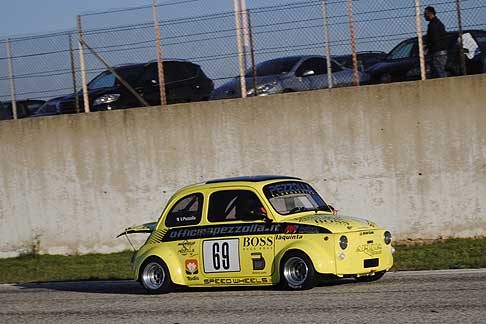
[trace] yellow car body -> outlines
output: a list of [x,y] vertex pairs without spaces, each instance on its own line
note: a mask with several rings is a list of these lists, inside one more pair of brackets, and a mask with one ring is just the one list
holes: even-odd
[[[311,288],[320,275],[330,275],[340,277],[353,277],[367,281],[378,279],[393,266],[391,234],[374,223],[366,220],[335,215],[334,209],[326,204],[309,184],[297,178],[277,176],[256,176],[214,180],[180,189],[169,201],[158,222],[128,228],[120,235],[134,233],[151,233],[146,242],[135,254],[132,260],[134,279],[140,281],[149,292],[165,292],[174,284],[194,287],[251,286],[275,285],[281,283],[288,288],[298,289]],[[313,277],[299,281],[304,275]]]

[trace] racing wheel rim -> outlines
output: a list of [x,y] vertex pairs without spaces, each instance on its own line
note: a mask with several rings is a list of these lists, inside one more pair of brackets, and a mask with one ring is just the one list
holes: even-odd
[[152,290],[156,290],[160,288],[163,284],[165,279],[165,273],[163,268],[160,264],[155,262],[151,262],[145,267],[142,275],[142,279],[145,287]]
[[284,277],[289,284],[293,286],[299,286],[305,283],[309,271],[308,267],[306,263],[302,258],[298,257],[291,257],[285,263],[283,271]]

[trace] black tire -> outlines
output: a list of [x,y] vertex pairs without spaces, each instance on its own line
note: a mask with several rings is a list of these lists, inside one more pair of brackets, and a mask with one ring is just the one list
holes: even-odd
[[169,271],[166,265],[163,261],[158,258],[154,257],[150,257],[145,261],[141,267],[140,274],[140,282],[147,292],[151,294],[158,294],[167,293],[171,291],[173,287],[173,284],[171,280]]
[[484,55],[482,65],[482,73],[486,73],[486,55]]
[[371,282],[376,281],[382,278],[386,272],[384,271],[380,272],[378,272],[373,275],[367,276],[355,277],[355,280],[359,282]]
[[305,253],[298,251],[291,251],[284,256],[280,264],[280,285],[282,289],[299,290],[304,290],[313,288],[316,283],[316,273],[313,265],[309,257]]
[[285,89],[284,88],[283,93],[291,93],[296,92],[294,90],[290,89]]

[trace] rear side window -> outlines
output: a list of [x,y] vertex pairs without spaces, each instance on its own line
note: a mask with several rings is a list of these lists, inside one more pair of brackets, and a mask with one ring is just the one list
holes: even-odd
[[164,76],[166,82],[175,82],[184,80],[192,78],[197,76],[197,70],[193,64],[185,62],[164,62]]
[[168,227],[180,226],[195,225],[199,223],[201,219],[203,202],[203,195],[199,193],[195,193],[180,199],[172,208],[168,214],[166,219],[165,224]]
[[256,194],[251,191],[245,190],[226,190],[213,193],[210,197],[209,203],[208,220],[212,222],[236,221],[241,220],[256,220],[261,219],[261,215],[263,206]]

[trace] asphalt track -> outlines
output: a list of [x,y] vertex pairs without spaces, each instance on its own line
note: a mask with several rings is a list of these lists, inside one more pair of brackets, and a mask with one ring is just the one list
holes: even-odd
[[486,269],[471,270],[450,270],[389,273],[380,281],[373,283],[356,283],[351,280],[324,284],[311,290],[298,292],[280,291],[273,289],[183,289],[167,295],[147,296],[137,283],[125,281],[64,282],[32,284],[0,285],[0,323],[170,323],[247,323],[361,323],[486,323]]

